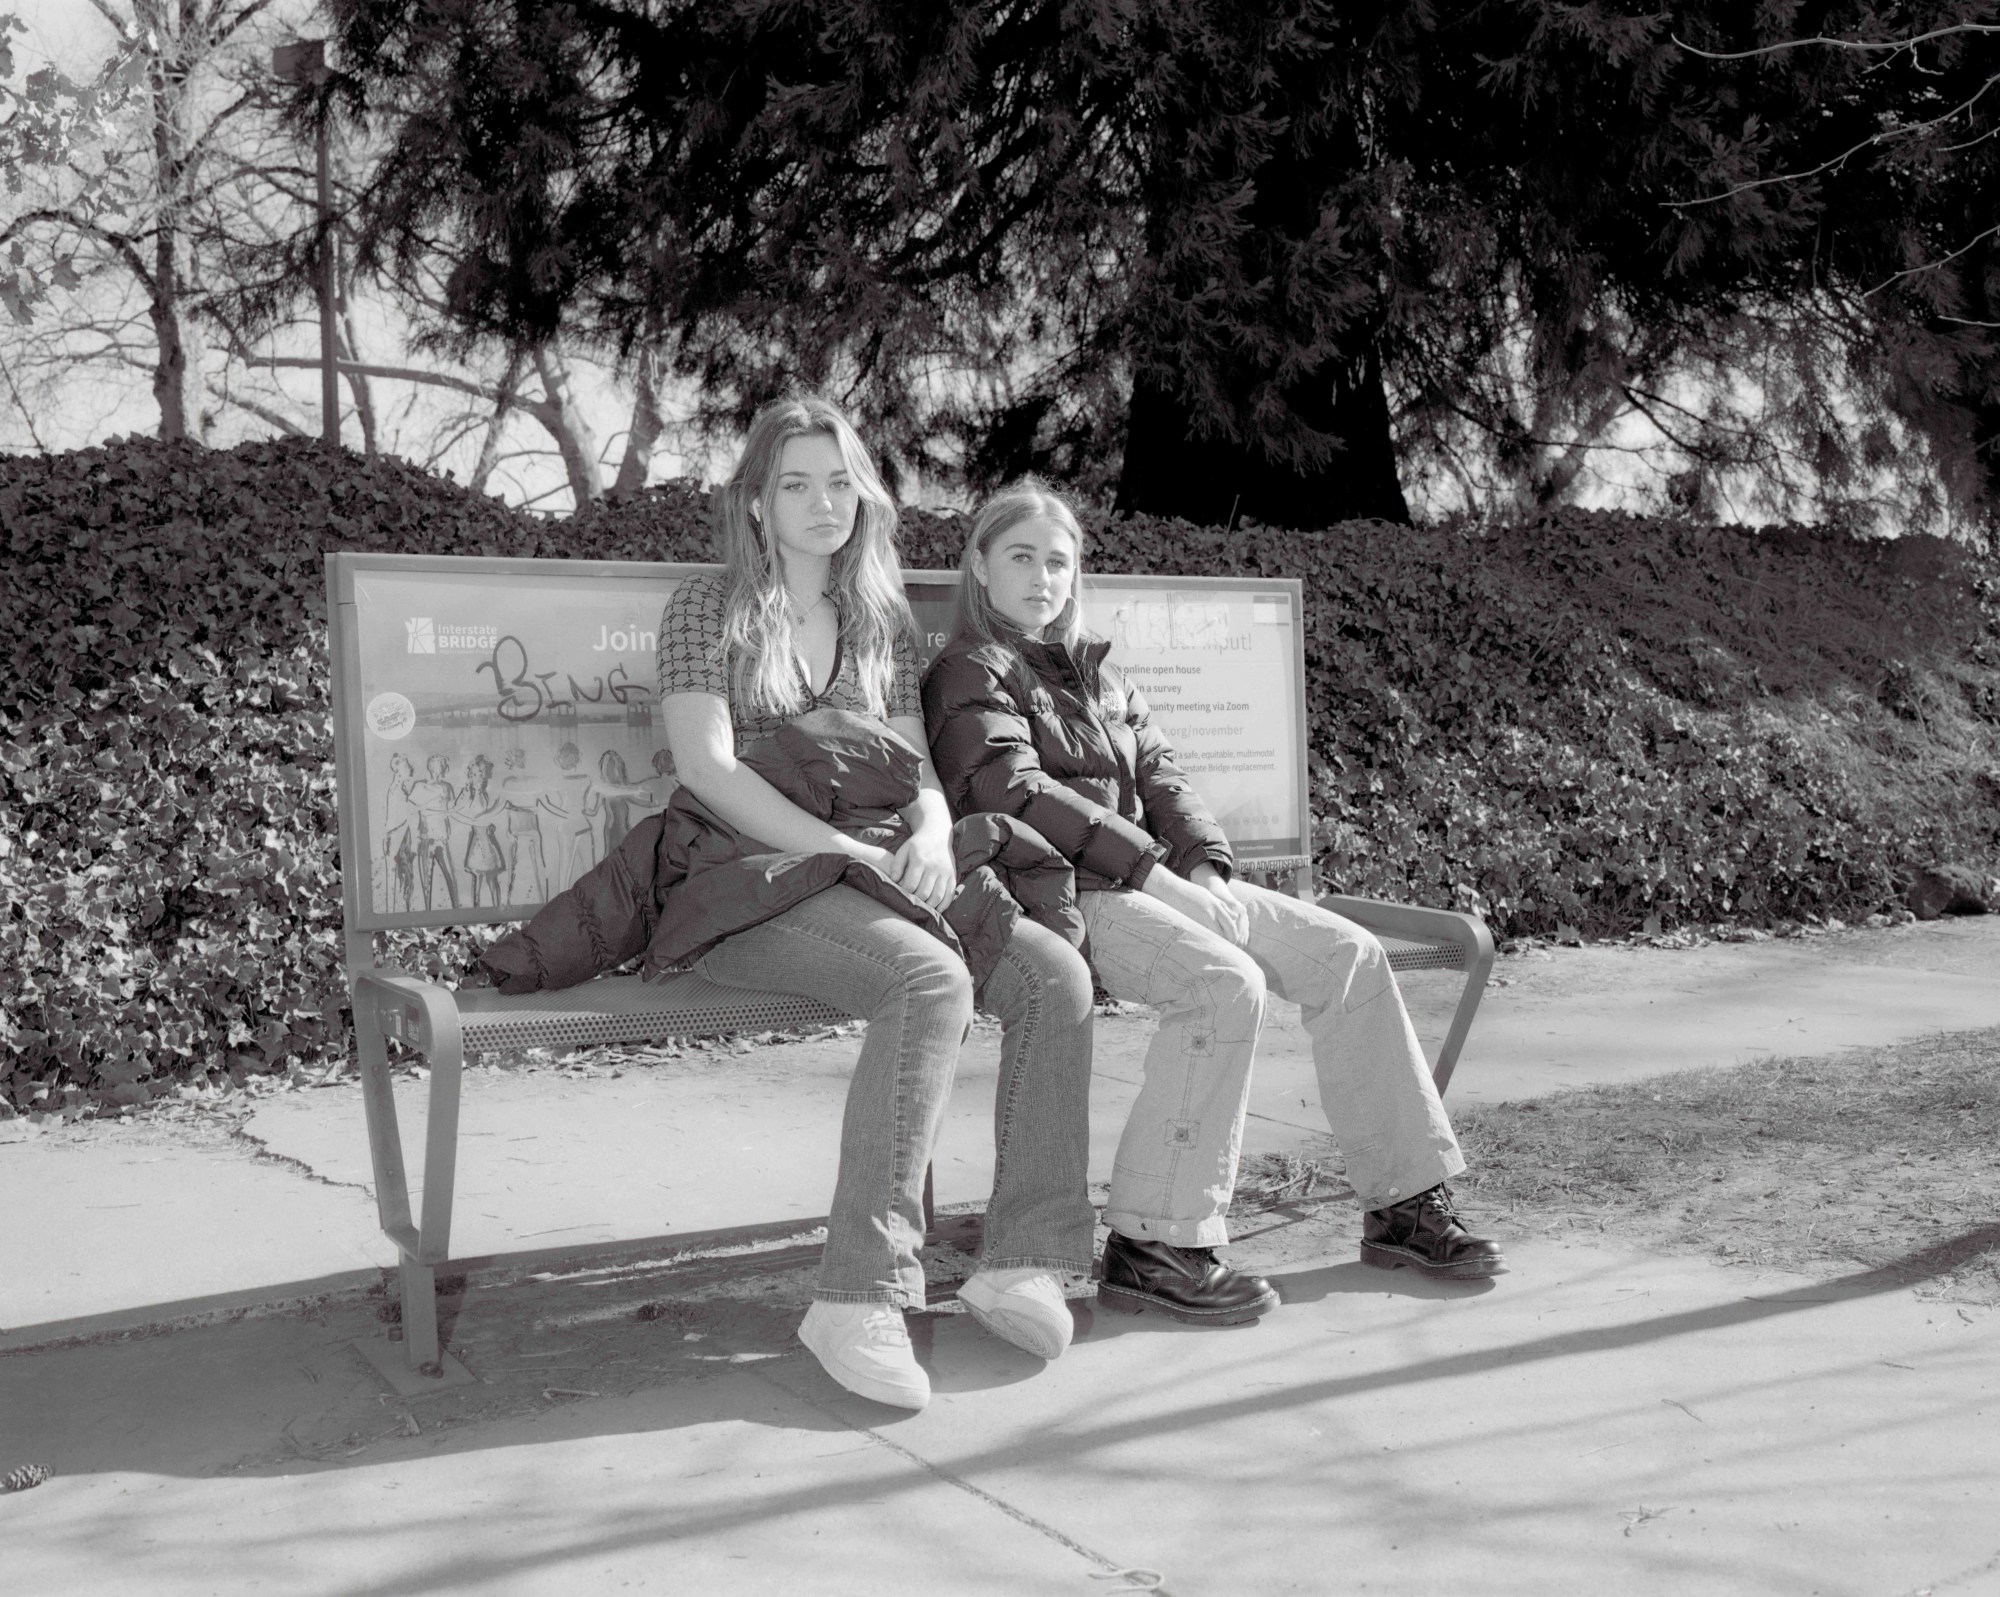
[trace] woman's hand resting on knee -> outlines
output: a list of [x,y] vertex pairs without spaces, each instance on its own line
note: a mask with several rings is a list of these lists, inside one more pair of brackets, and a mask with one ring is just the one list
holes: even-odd
[[1191,879],[1180,877],[1163,865],[1157,865],[1148,874],[1141,890],[1239,947],[1247,945],[1249,934],[1248,911],[1229,893],[1227,882],[1213,864],[1205,862],[1196,866]]

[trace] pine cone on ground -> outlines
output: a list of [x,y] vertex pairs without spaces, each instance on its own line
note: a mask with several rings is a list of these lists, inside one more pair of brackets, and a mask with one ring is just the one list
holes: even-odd
[[0,1487],[9,1492],[23,1491],[38,1486],[50,1478],[52,1472],[46,1465],[29,1464],[17,1467],[0,1480]]

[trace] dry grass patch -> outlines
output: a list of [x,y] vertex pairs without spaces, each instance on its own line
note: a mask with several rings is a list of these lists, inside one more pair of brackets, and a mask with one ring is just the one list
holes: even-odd
[[[1691,1070],[1623,1086],[1582,1089],[1535,1100],[1464,1110],[1453,1116],[1471,1168],[1456,1185],[1476,1228],[1537,1234],[1583,1226],[1655,1246],[1709,1252],[1730,1260],[1818,1274],[1882,1266],[2000,1222],[2000,1030],[1946,1035],[1819,1059],[1772,1059],[1740,1067]],[[2000,1246],[1991,1246],[1916,1284],[1921,1291],[1967,1301],[2000,1303]]]

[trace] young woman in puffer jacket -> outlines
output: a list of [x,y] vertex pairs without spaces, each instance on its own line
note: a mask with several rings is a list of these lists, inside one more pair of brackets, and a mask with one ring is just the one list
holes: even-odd
[[[714,518],[727,569],[685,581],[668,600],[659,631],[659,688],[666,736],[681,783],[725,824],[780,853],[843,853],[876,869],[930,908],[942,910],[959,890],[949,815],[927,757],[918,761],[922,791],[902,813],[912,836],[893,852],[843,832],[792,802],[740,757],[756,742],[806,712],[828,706],[879,719],[924,756],[912,623],[894,552],[895,508],[851,424],[826,400],[806,397],[772,402],[755,417],[736,468],[715,493]],[[937,937],[848,885],[834,885],[709,948],[694,968],[723,985],[811,996],[868,1022],[843,1116],[840,1161],[815,1299],[798,1333],[831,1376],[851,1391],[898,1407],[923,1408],[931,1390],[908,1337],[901,1311],[924,1308],[922,1186],[975,998],[967,964]],[[1022,916],[986,981],[981,1000],[1003,1023],[994,1185],[979,1270],[959,1294],[986,1328],[1046,1360],[1066,1349],[1073,1329],[1060,1275],[1090,1271],[1094,1220],[1086,1185],[1092,989],[1086,964],[1066,939]]]
[[993,810],[1023,819],[1074,862],[1095,973],[1112,996],[1157,1006],[1161,1019],[1114,1163],[1099,1300],[1111,1308],[1155,1308],[1192,1323],[1233,1324],[1260,1317],[1278,1301],[1269,1285],[1216,1259],[1234,1183],[1255,1047],[1268,991],[1299,1004],[1310,1036],[1322,1103],[1364,1213],[1362,1260],[1454,1280],[1490,1276],[1504,1269],[1498,1246],[1465,1232],[1443,1183],[1465,1166],[1382,949],[1369,932],[1313,904],[1233,879],[1231,848],[1134,689],[1078,620],[1083,536],[1070,505],[1047,487],[1030,481],[1001,492],[978,513],[964,552],[957,629],[922,684],[930,748],[954,814]]

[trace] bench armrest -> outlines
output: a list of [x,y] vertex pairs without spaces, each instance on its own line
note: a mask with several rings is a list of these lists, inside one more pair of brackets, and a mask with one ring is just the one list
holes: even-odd
[[443,1049],[455,1049],[462,1044],[462,1028],[454,992],[444,986],[390,970],[378,969],[357,974],[353,982],[357,1026],[363,1021],[364,1005],[381,1035],[403,1041],[431,1058]]
[[1481,918],[1470,914],[1329,893],[1316,900],[1319,906],[1377,933],[1451,945],[1463,950],[1468,971],[1481,959],[1489,968],[1495,951],[1491,933]]
[[1433,1069],[1433,1078],[1440,1095],[1446,1090],[1469,1032],[1494,961],[1495,949],[1490,931],[1479,916],[1342,895],[1327,895],[1317,899],[1318,905],[1377,934],[1450,945],[1459,949],[1467,981]]

